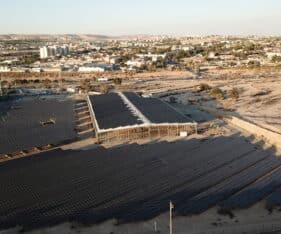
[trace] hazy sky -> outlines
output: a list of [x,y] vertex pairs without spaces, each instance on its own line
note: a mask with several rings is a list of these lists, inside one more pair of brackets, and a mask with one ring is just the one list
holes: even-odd
[[98,0],[0,0],[0,34],[13,33],[82,33],[112,35],[143,34],[168,34],[183,35],[228,34],[260,34],[281,35],[281,0]]

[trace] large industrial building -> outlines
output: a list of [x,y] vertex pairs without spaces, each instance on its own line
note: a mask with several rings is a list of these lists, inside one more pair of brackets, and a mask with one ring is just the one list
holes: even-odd
[[98,140],[100,142],[104,142],[116,140],[133,140],[145,138],[150,138],[172,136],[186,136],[196,132],[197,124],[191,119],[178,112],[166,103],[156,98],[145,98],[135,93],[129,92],[123,93],[113,93],[96,96],[88,96],[88,102],[90,111],[96,131]]

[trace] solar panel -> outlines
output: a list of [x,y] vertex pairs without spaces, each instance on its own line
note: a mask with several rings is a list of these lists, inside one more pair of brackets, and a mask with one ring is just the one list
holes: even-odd
[[95,96],[90,96],[90,100],[92,104],[96,119],[98,123],[100,129],[108,129],[128,126],[133,125],[142,124],[142,121],[132,114],[128,108],[124,103],[119,95],[115,93],[109,93],[111,94],[107,94]]
[[222,202],[219,205],[224,209],[230,210],[235,209],[239,209],[248,208],[269,195],[274,191],[281,186],[281,170],[278,170],[273,173],[260,180],[253,184],[249,186],[237,194]]
[[192,120],[174,110],[174,109],[167,104],[158,99],[154,98],[145,98],[141,97],[135,93],[129,92],[124,92],[125,96],[142,112],[145,117],[149,119],[152,123],[184,123],[193,122]]
[[[206,210],[246,188],[281,165],[281,159],[271,156],[265,151],[257,151],[255,146],[245,141],[243,137],[235,135],[230,137],[219,137],[211,139],[197,139],[177,141],[172,143],[163,141],[145,145],[132,144],[106,149],[102,147],[83,151],[75,150],[54,150],[34,156],[0,164],[0,189],[1,193],[0,206],[0,228],[4,229],[19,226],[30,229],[53,225],[67,221],[71,221],[92,224],[115,218],[122,222],[147,220],[169,210],[168,204],[171,199],[175,205],[177,212],[182,215],[198,214]],[[256,187],[260,190],[264,187]]]
[[[53,99],[28,98],[30,99],[24,99],[14,103],[13,107],[0,120],[0,127],[1,131],[0,138],[0,154],[7,153],[13,153],[18,151],[25,150],[50,144],[54,144],[73,139],[76,137],[75,124],[74,103],[70,100],[61,101]],[[42,126],[41,121],[47,121],[51,119],[54,120],[56,124],[53,124]]]
[[181,208],[180,213],[187,215],[194,214],[198,214],[203,212],[214,206],[223,200],[224,200],[248,186],[257,180],[281,165],[281,160],[277,158],[272,156],[273,157],[268,157],[264,160],[252,166],[232,177],[227,179],[224,181],[199,194],[191,199]]
[[278,189],[269,196],[266,200],[268,205],[271,206],[280,206],[281,204],[281,188]]

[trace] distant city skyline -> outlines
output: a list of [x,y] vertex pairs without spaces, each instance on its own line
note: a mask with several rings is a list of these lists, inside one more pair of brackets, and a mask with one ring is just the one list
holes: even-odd
[[77,34],[97,34],[113,36],[122,35],[140,34],[167,35],[212,35],[216,34],[221,35],[281,35],[281,29],[280,25],[281,19],[281,1],[275,0],[175,0],[171,1],[165,0],[144,0],[140,1],[126,0],[113,0],[101,1],[83,0],[79,1],[71,0],[50,0],[46,1],[40,0],[10,0],[8,1],[0,0],[1,4],[0,13],[0,34],[66,34],[70,33]]

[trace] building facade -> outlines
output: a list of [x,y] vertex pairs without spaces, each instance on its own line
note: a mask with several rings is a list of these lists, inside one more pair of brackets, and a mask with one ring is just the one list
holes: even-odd
[[70,51],[68,46],[45,46],[40,48],[40,58],[43,59],[56,56],[63,56],[68,55]]

